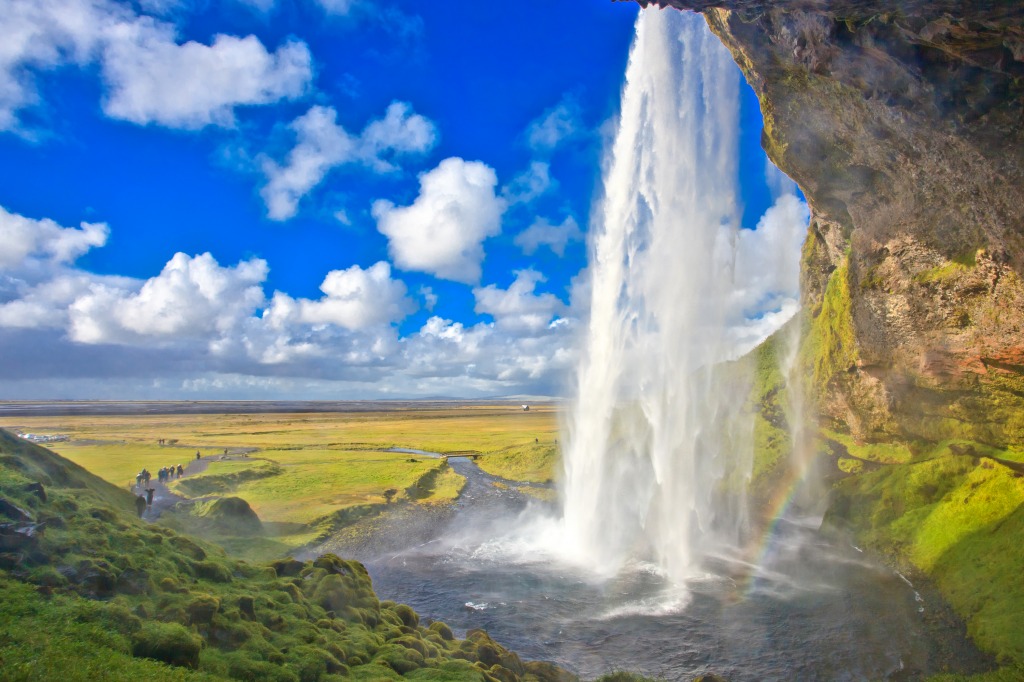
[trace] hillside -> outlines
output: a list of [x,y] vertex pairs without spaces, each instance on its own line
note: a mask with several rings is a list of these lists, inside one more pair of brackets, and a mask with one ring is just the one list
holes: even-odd
[[135,518],[132,495],[101,480],[55,454],[0,430],[0,637],[0,677],[6,680],[208,680],[225,679],[302,681],[413,679],[417,680],[556,681],[576,678],[550,664],[522,661],[477,629],[458,640],[443,622],[425,623],[407,606],[377,599],[364,566],[329,554],[308,562],[285,559],[261,566],[230,558],[217,546]]

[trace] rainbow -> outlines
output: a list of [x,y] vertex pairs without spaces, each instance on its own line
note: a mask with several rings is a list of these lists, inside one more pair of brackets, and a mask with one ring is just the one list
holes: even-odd
[[785,475],[777,482],[774,493],[771,497],[763,517],[765,521],[763,531],[749,544],[745,553],[748,558],[748,569],[738,584],[740,591],[745,598],[750,596],[756,584],[757,569],[764,564],[769,554],[772,539],[776,534],[780,522],[794,504],[800,485],[804,482],[808,467],[808,461],[806,457],[803,462],[795,463],[787,469]]

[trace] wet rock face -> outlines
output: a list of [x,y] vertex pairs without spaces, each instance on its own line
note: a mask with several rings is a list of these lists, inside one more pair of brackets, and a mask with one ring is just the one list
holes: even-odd
[[846,277],[853,348],[842,349],[855,362],[814,387],[823,416],[843,422],[859,437],[971,438],[999,445],[1024,442],[1024,125],[1024,4],[998,1],[738,0],[657,0],[651,4],[703,11],[710,26],[729,48],[760,99],[765,119],[764,147],[773,161],[800,185],[813,209],[802,273],[806,317],[820,316],[831,277]]

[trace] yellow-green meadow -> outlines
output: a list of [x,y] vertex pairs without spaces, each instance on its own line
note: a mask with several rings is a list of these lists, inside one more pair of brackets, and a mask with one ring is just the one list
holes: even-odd
[[[67,435],[69,440],[50,443],[46,446],[117,486],[129,487],[143,466],[153,473],[163,467],[190,464],[198,452],[207,465],[206,470],[171,482],[170,489],[187,499],[198,500],[229,496],[244,499],[263,521],[266,537],[254,543],[234,543],[223,537],[226,545],[244,544],[248,555],[279,554],[312,541],[370,509],[401,501],[427,506],[449,503],[458,497],[464,480],[440,458],[392,450],[398,448],[445,454],[470,454],[486,472],[516,481],[551,482],[557,463],[558,414],[554,406],[536,406],[525,412],[517,405],[460,405],[445,409],[408,408],[367,412],[217,414],[165,414],[85,416],[10,417],[0,420],[0,427],[34,433]],[[173,511],[166,521],[183,527],[192,522]]]

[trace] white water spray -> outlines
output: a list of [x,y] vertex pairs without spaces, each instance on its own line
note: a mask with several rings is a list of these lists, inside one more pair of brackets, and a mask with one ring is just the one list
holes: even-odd
[[566,549],[588,564],[613,573],[630,560],[650,561],[677,583],[691,576],[711,528],[721,526],[722,507],[716,496],[725,479],[749,468],[749,447],[742,447],[743,433],[724,436],[715,425],[724,409],[738,409],[737,398],[724,395],[708,369],[734,353],[728,326],[735,315],[732,286],[735,247],[739,238],[739,209],[737,205],[738,72],[727,50],[708,30],[700,14],[648,10],[641,12],[626,74],[619,131],[611,150],[600,217],[592,228],[591,257],[592,299],[589,323],[578,374],[577,397],[568,419],[563,490]]

